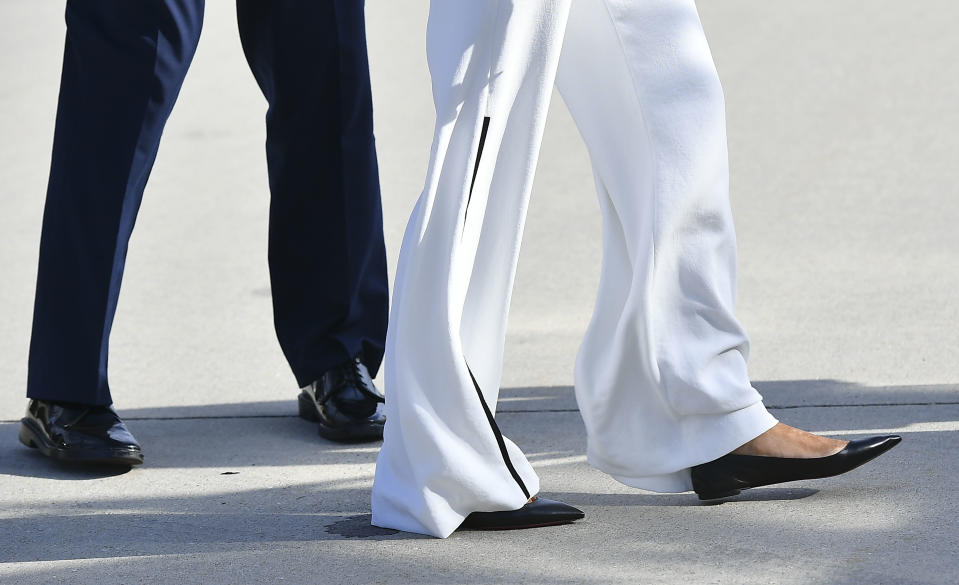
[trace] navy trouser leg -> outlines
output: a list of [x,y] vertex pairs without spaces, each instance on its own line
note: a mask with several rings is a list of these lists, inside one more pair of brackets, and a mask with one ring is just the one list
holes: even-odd
[[42,231],[28,377],[28,397],[93,404],[111,404],[107,373],[108,344],[129,240],[146,182],[155,158],[162,131],[194,53],[202,25],[203,0],[69,0],[66,11],[67,31],[51,168]]
[[267,155],[272,196],[270,212],[269,255],[276,331],[283,350],[300,385],[305,386],[333,366],[363,350],[367,366],[374,375],[382,359],[388,313],[388,287],[377,164],[373,132],[372,106],[365,33],[363,0],[237,0],[237,10],[241,40],[251,68],[269,104],[267,116]]

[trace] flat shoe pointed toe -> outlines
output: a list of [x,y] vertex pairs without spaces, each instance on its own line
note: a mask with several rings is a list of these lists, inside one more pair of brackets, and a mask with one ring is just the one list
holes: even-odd
[[536,497],[517,510],[489,512],[476,512],[469,514],[460,527],[477,530],[505,530],[552,526],[570,523],[583,518],[585,514],[581,510],[558,501]]
[[817,458],[789,458],[728,454],[713,461],[695,466],[690,470],[694,490],[702,501],[737,495],[743,489],[806,479],[816,479],[834,476],[850,471],[886,452],[901,441],[901,437],[896,435],[870,437],[849,442],[845,448],[833,455]]

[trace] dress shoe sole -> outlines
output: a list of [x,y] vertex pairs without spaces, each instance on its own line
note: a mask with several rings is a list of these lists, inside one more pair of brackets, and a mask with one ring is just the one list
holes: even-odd
[[70,449],[66,449],[53,444],[37,426],[33,420],[23,418],[18,438],[20,442],[29,448],[38,449],[43,455],[59,461],[98,465],[133,466],[143,464],[143,455],[141,449],[135,448]]
[[327,424],[323,421],[317,407],[312,398],[304,391],[298,397],[298,412],[301,419],[318,423],[318,434],[328,440],[343,443],[355,443],[379,441],[383,439],[383,425],[363,422],[355,424],[334,427]]

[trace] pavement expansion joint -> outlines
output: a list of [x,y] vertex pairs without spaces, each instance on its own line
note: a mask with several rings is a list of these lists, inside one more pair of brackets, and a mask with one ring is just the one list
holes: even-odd
[[[767,410],[780,410],[814,408],[849,408],[872,407],[916,407],[955,406],[959,405],[959,401],[933,401],[931,402],[860,403],[781,405],[766,405]],[[239,420],[262,419],[286,419],[297,418],[296,414],[250,414],[248,415],[197,415],[175,416],[123,416],[124,420],[135,421],[172,421],[195,420]],[[498,410],[497,414],[569,413],[576,413],[580,411],[575,408],[559,408],[555,409],[510,409]],[[20,422],[20,419],[0,419],[0,424],[12,424]]]

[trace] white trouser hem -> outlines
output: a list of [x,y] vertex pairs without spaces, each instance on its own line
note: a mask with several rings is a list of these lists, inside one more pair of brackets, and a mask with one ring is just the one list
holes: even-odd
[[646,476],[630,476],[618,474],[611,470],[621,467],[609,464],[590,453],[587,458],[590,465],[628,486],[660,493],[678,493],[692,490],[690,467],[718,459],[769,430],[779,422],[770,414],[762,403],[759,402],[735,412],[704,416],[685,417],[680,423],[685,433],[696,441],[697,449],[694,455],[687,454],[677,454],[676,461],[687,461],[686,466],[673,472]]
[[[371,525],[441,538],[446,538],[458,529],[470,512],[454,509],[450,504],[448,498],[437,493],[426,490],[414,497],[398,493],[386,495],[385,490],[381,489],[373,492]],[[473,496],[477,499],[469,505],[477,511],[495,511],[518,510],[528,502],[524,494],[518,492],[507,505],[503,500],[480,502],[480,498],[474,494],[464,494],[465,497]],[[535,484],[527,484],[533,497],[539,492],[538,480]]]

